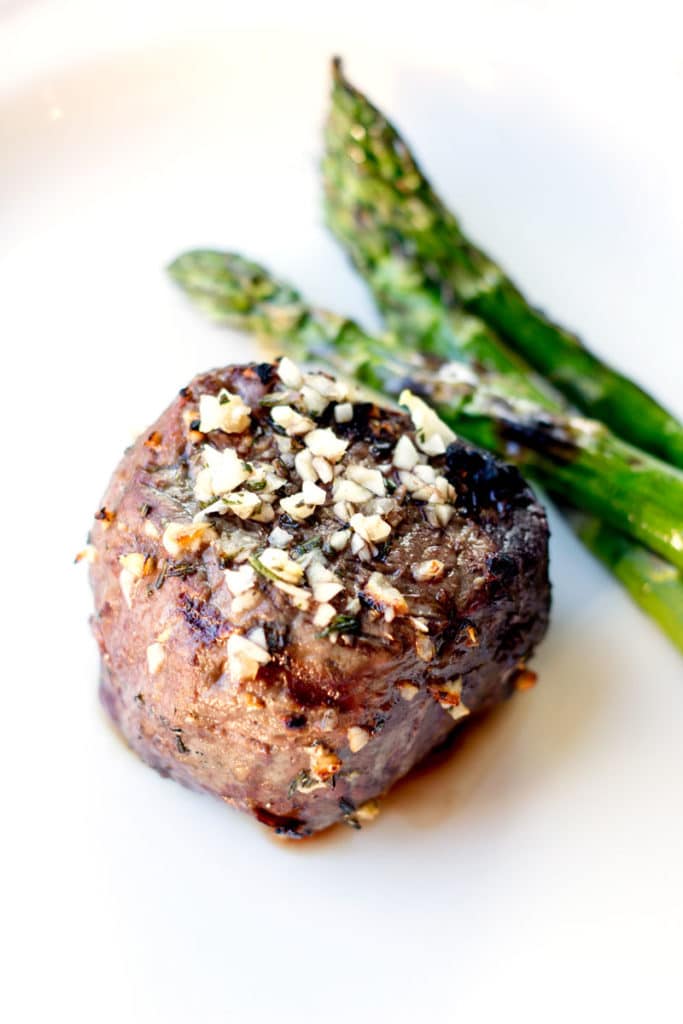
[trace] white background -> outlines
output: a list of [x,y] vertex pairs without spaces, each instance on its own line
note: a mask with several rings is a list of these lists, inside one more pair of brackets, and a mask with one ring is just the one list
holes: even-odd
[[83,568],[71,565],[119,452],[196,371],[253,354],[249,342],[204,325],[164,279],[163,266],[180,249],[207,243],[241,249],[299,283],[313,299],[376,324],[368,298],[320,223],[316,164],[330,53],[343,52],[349,74],[397,119],[473,235],[506,263],[530,294],[683,415],[681,321],[683,289],[683,49],[675,4],[497,2],[433,4],[270,4],[166,3],[6,2],[0,4],[0,334],[5,406],[3,558],[6,629],[0,750],[4,761],[3,923],[8,945],[1,998],[6,1021],[321,1021],[681,1020],[683,689],[682,660],[556,520],[553,524],[554,625],[535,662],[542,681],[471,732],[450,759],[398,788],[374,826],[358,834],[339,829],[307,844],[277,843],[244,817],[160,779],[125,750],[98,709],[96,651],[87,627],[90,600]]

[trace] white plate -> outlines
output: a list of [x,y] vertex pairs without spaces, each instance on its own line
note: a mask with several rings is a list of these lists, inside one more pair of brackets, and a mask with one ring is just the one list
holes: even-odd
[[[161,779],[132,756],[108,726],[96,702],[97,662],[87,623],[90,601],[83,569],[71,565],[118,453],[196,371],[253,354],[249,340],[206,326],[164,278],[163,265],[184,247],[209,244],[240,249],[293,279],[315,300],[375,323],[366,293],[319,222],[317,162],[329,51],[341,44],[352,76],[395,115],[474,235],[503,258],[528,291],[681,413],[680,311],[682,253],[680,131],[666,117],[681,106],[683,80],[672,50],[647,58],[635,83],[624,51],[613,51],[608,74],[598,48],[581,57],[571,51],[582,27],[533,5],[509,22],[510,46],[469,20],[466,46],[456,32],[402,30],[389,42],[372,29],[361,46],[327,29],[303,35],[296,17],[278,32],[237,31],[214,6],[164,5],[163,28],[127,4],[101,6],[101,24],[85,4],[10,5],[0,16],[7,56],[1,71],[0,182],[3,194],[0,266],[5,415],[4,588],[11,619],[3,676],[2,743],[15,854],[7,871],[17,1001],[7,1018],[115,1021],[226,1021],[458,1020],[616,1018],[678,1019],[682,891],[683,681],[679,656],[555,519],[552,547],[553,627],[535,662],[542,681],[472,732],[448,761],[399,787],[375,826],[358,834],[339,829],[307,844],[278,843],[245,817]],[[536,24],[553,31],[544,44],[529,29]]]

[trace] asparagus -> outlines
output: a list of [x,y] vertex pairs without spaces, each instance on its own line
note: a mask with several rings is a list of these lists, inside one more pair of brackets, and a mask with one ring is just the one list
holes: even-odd
[[328,183],[360,211],[370,210],[382,217],[386,226],[396,231],[396,245],[409,246],[426,263],[436,267],[440,284],[451,293],[449,298],[502,333],[525,359],[581,410],[604,422],[628,441],[683,469],[683,424],[632,381],[610,368],[582,345],[578,337],[550,321],[543,313],[532,307],[496,262],[469,241],[455,217],[436,195],[407,146],[391,123],[344,76],[340,60],[333,63],[332,107],[326,133],[325,177]]
[[672,566],[641,546],[632,544],[627,537],[607,527],[597,517],[588,517],[573,510],[563,509],[564,513],[580,539],[621,582],[638,605],[659,624],[679,649],[683,652],[683,581],[679,572]]
[[397,334],[384,339],[373,338],[352,321],[327,312],[307,307],[296,290],[269,277],[264,269],[235,254],[203,250],[182,254],[168,270],[209,316],[287,345],[297,358],[325,360],[337,371],[353,376],[365,384],[395,397],[407,386],[428,394],[439,415],[458,433],[531,471],[550,492],[603,519],[683,569],[683,531],[679,520],[683,502],[683,474],[622,442],[601,424],[547,409],[511,394],[510,377],[500,389],[501,374],[477,374],[457,363],[435,374]]

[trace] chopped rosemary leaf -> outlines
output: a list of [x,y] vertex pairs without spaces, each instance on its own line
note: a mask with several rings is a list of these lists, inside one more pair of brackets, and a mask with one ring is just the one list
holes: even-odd
[[341,633],[358,634],[360,627],[360,621],[357,616],[344,614],[337,614],[323,630],[316,634],[316,638],[325,638],[334,632]]
[[322,545],[321,539],[317,537],[313,537],[308,540],[297,545],[292,550],[292,555],[295,557],[300,557],[311,551],[321,547]]
[[248,562],[256,572],[265,578],[275,582],[284,583],[289,582],[264,565],[256,555],[249,556]]

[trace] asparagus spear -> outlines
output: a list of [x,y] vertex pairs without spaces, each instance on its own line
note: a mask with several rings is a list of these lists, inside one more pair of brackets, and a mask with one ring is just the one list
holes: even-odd
[[344,76],[340,60],[333,63],[332,107],[326,133],[325,177],[336,191],[342,191],[359,210],[372,210],[383,218],[386,226],[395,229],[397,246],[410,246],[424,261],[437,267],[439,281],[447,286],[454,300],[504,334],[531,365],[553,383],[574,405],[610,426],[618,435],[683,469],[683,424],[632,381],[612,369],[584,347],[576,336],[555,324],[529,303],[500,267],[467,239],[456,219],[436,195],[401,136],[386,118]]
[[641,546],[632,544],[628,538],[606,526],[597,517],[588,517],[574,510],[562,509],[580,539],[621,582],[638,605],[659,624],[683,653],[683,581],[679,572],[672,566]]
[[436,376],[396,334],[385,340],[371,337],[355,323],[325,311],[308,308],[294,289],[271,279],[263,269],[235,254],[202,250],[181,255],[170,267],[170,273],[210,316],[287,344],[298,358],[321,359],[370,386],[396,397],[408,385],[428,394],[438,413],[456,432],[531,471],[553,493],[598,516],[683,569],[683,531],[679,517],[683,504],[683,474],[618,440],[600,423],[549,411],[511,393],[509,378],[500,389],[501,374],[476,375],[462,366],[454,377],[444,372]]

